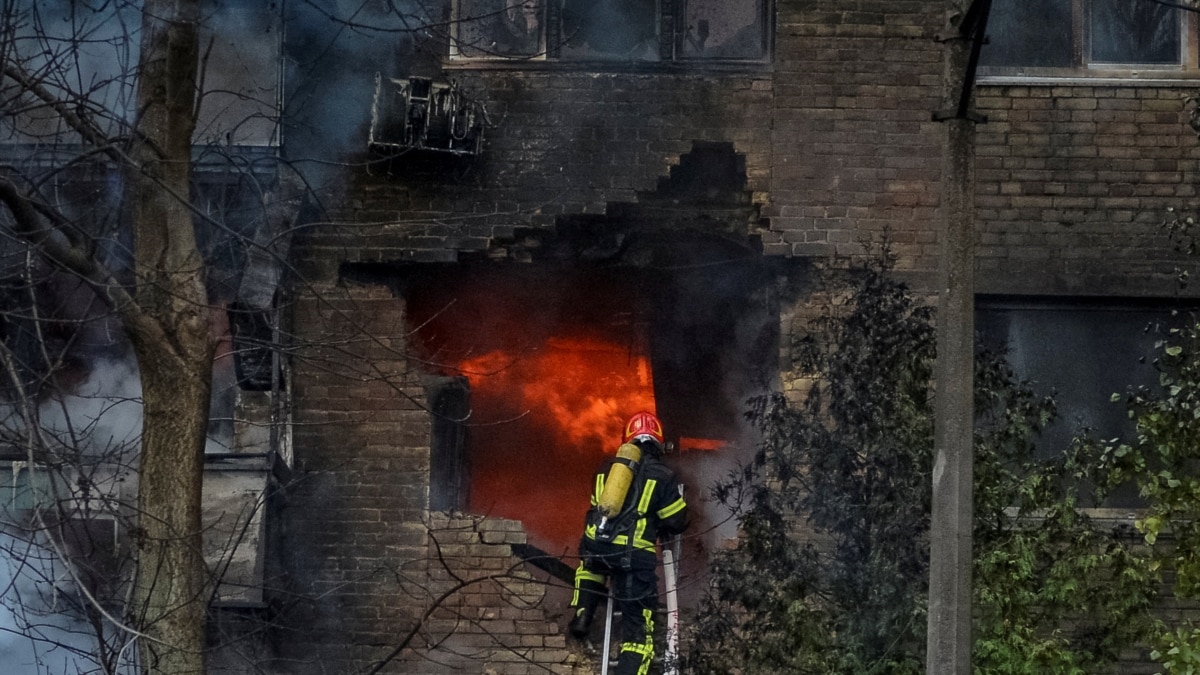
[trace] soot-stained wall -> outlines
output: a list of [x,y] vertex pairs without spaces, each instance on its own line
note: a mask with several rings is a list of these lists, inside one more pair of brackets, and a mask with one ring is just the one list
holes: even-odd
[[[296,476],[283,517],[288,595],[276,599],[280,618],[275,650],[291,672],[363,672],[394,655],[381,672],[587,672],[593,663],[563,639],[565,582],[514,554],[513,544],[561,549],[513,513],[494,513],[471,499],[480,477],[452,475],[455,494],[443,516],[430,513],[432,455],[444,444],[466,443],[467,464],[477,419],[460,420],[464,401],[449,406],[454,415],[430,416],[433,400],[453,380],[460,396],[483,396],[478,384],[448,379],[442,357],[423,336],[443,310],[453,316],[452,288],[496,294],[496,305],[463,303],[482,315],[454,336],[486,357],[496,333],[538,327],[547,305],[520,305],[497,327],[512,279],[535,289],[580,287],[565,303],[572,312],[616,316],[603,289],[631,302],[629,317],[654,315],[644,326],[597,323],[622,339],[629,371],[654,361],[653,393],[668,425],[692,426],[698,439],[739,442],[727,409],[696,416],[694,401],[733,399],[760,388],[804,389],[785,352],[793,322],[818,313],[819,297],[800,291],[810,263],[840,264],[886,237],[897,255],[896,271],[931,293],[940,255],[937,224],[942,131],[931,115],[941,98],[943,2],[922,0],[778,0],[775,5],[770,62],[740,67],[453,62],[421,73],[453,80],[487,108],[491,122],[479,157],[448,160],[414,154],[386,161],[364,150],[344,176],[344,190],[326,199],[296,239],[297,267],[307,282],[297,290],[290,325],[301,348],[293,353]],[[1180,256],[1156,242],[1157,219],[1146,213],[1193,198],[1195,139],[1176,89],[1166,86],[991,84],[979,89],[979,107],[990,116],[978,133],[976,194],[980,293],[1162,295],[1171,286]],[[525,432],[517,441],[534,446],[554,441],[555,433]],[[520,468],[543,477],[551,467],[537,456]],[[445,606],[425,615],[439,595],[460,586]],[[697,450],[676,456],[681,465],[709,456]],[[680,282],[691,274],[706,284]]]

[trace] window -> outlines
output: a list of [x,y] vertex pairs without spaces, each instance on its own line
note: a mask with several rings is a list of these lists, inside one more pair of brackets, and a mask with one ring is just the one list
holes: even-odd
[[769,0],[455,0],[455,38],[451,57],[463,59],[638,62],[709,61],[763,61],[768,55]]
[[[981,345],[1006,352],[1010,364],[1022,379],[1028,380],[1038,395],[1054,395],[1059,417],[1039,436],[1039,452],[1046,457],[1062,452],[1081,428],[1089,428],[1096,438],[1131,440],[1134,428],[1126,413],[1124,399],[1114,402],[1112,396],[1140,386],[1154,387],[1159,380],[1154,364],[1156,342],[1185,319],[1186,314],[1173,312],[1180,306],[1168,301],[1126,301],[1111,299],[981,298],[974,316]],[[1110,496],[1107,506],[1122,508],[1140,505],[1134,486],[1126,486]]]
[[46,508],[51,502],[51,493],[50,480],[43,467],[30,465],[27,461],[18,460],[0,462],[0,512],[5,519],[12,518],[14,513],[27,513],[36,507]]
[[1108,71],[1153,70],[1159,75],[1171,70],[1183,70],[1187,65],[1188,28],[1194,23],[1190,12],[1183,11],[1178,5],[1150,0],[993,0],[987,31],[988,38],[981,55],[982,74],[1076,75]]

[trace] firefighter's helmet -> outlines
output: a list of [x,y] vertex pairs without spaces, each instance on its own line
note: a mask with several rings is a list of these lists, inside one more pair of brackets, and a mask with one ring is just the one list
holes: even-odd
[[633,415],[626,423],[622,439],[623,443],[642,441],[653,441],[661,449],[664,445],[665,440],[661,423],[655,415],[647,411],[642,411]]

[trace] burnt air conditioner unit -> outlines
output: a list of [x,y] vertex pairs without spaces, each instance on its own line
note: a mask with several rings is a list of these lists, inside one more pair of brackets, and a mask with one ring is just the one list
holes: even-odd
[[370,150],[391,154],[397,154],[413,150],[444,153],[462,156],[475,156],[481,151],[487,112],[482,105],[469,99],[460,89],[457,83],[440,82],[421,77],[385,78],[377,74],[369,137]]

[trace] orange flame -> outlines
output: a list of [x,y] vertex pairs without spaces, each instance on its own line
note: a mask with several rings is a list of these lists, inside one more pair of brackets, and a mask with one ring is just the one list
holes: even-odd
[[471,475],[470,506],[471,511],[522,520],[533,542],[553,549],[556,553],[573,548],[579,537],[594,473],[603,459],[617,448],[626,417],[639,410],[655,410],[649,356],[631,353],[627,347],[594,337],[550,338],[537,348],[519,354],[497,350],[463,361],[458,367],[471,383],[472,406],[497,424],[483,423],[471,429]]
[[705,451],[715,451],[727,446],[729,442],[719,439],[708,439],[685,437],[681,437],[679,441],[679,447],[680,451],[698,450]]
[[527,413],[554,428],[560,441],[573,448],[580,449],[598,444],[604,446],[617,443],[626,417],[639,410],[655,410],[652,379],[649,359],[644,355],[631,355],[626,347],[606,342],[599,338],[550,338],[541,349],[519,359],[501,351],[493,351],[462,363],[459,368],[471,383],[472,392],[480,397],[501,398],[519,394],[519,410],[510,410],[510,414]]

